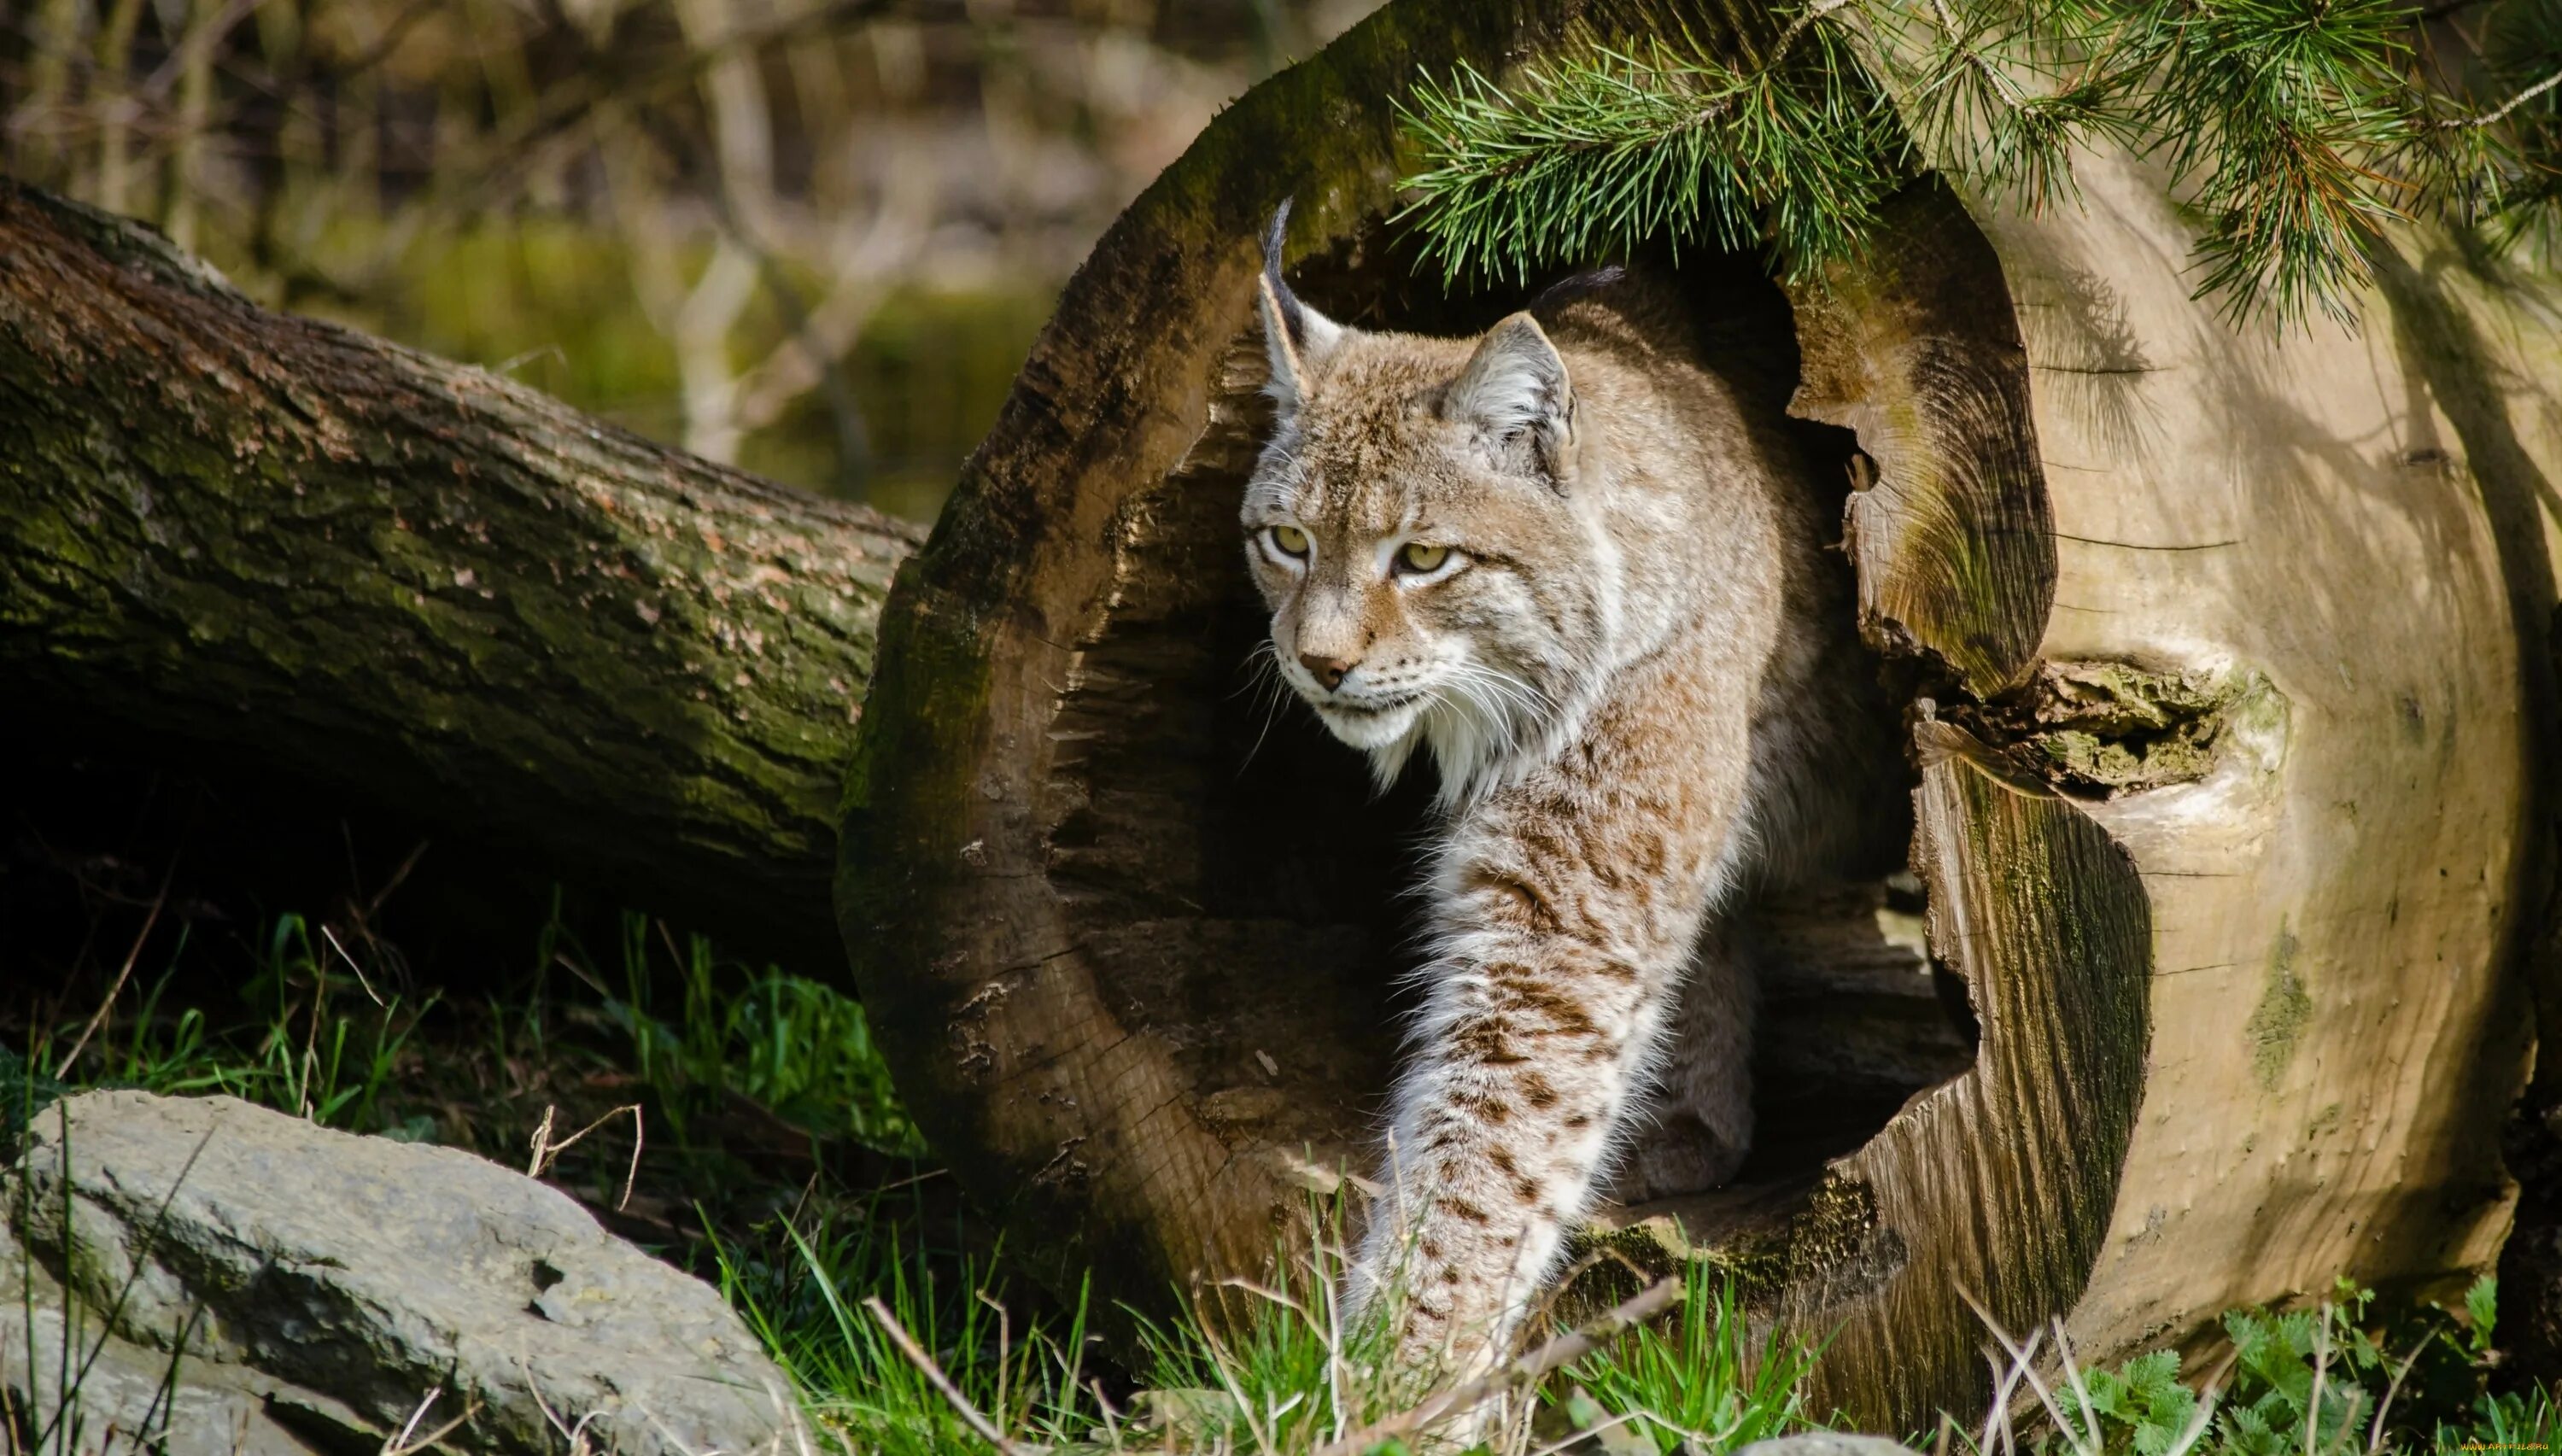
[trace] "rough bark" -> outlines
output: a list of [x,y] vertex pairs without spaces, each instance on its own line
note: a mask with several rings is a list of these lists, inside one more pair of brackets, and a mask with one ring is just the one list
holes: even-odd
[[329,325],[266,312],[144,230],[0,180],[0,670],[12,713],[221,748],[249,764],[358,794],[647,907],[834,964],[828,894],[838,778],[871,663],[879,603],[916,533],[865,508],[819,499],[650,445],[498,376],[449,364]]

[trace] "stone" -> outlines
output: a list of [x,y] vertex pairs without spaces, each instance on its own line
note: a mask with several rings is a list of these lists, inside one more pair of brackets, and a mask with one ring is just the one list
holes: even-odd
[[1824,1431],[1810,1432],[1756,1442],[1738,1449],[1733,1456],[1918,1456],[1910,1448],[1898,1442],[1880,1437],[1850,1433]]
[[229,1098],[182,1099],[106,1090],[67,1098],[36,1113],[17,1164],[0,1181],[0,1391],[40,1430],[55,1418],[91,1433],[64,1449],[91,1450],[110,1425],[138,1451],[161,1439],[170,1456],[314,1456],[383,1449],[406,1428],[420,1436],[469,1412],[443,1449],[508,1456],[562,1450],[582,1426],[589,1450],[640,1456],[797,1452],[798,1417],[789,1382],[717,1291],[607,1233],[582,1206],[556,1189],[462,1151],[339,1133]]

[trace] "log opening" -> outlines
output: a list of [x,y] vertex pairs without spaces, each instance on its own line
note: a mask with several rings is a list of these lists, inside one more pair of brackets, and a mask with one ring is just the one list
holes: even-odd
[[[1267,616],[1241,564],[1235,509],[1269,425],[1260,338],[1249,329],[1225,356],[1203,436],[1163,487],[1126,515],[1109,616],[1060,698],[1049,787],[1069,804],[1050,832],[1049,875],[1074,942],[1113,967],[1105,995],[1115,1014],[1165,1038],[1192,1100],[1222,1136],[1274,1158],[1305,1157],[1320,1187],[1327,1167],[1367,1173],[1410,994],[1419,857],[1431,831],[1429,768],[1419,766],[1386,795],[1374,794],[1363,758],[1336,742],[1263,667]],[[1973,1064],[1973,1028],[1962,991],[1924,948],[1922,887],[1902,869],[1911,806],[1900,798],[1879,804],[1869,840],[1892,850],[1845,879],[1762,898],[1747,913],[1742,935],[1765,998],[1756,1053],[1760,1137],[1732,1200],[1767,1208],[1773,1189],[1809,1190],[1826,1161],[1866,1144],[1911,1098]],[[1367,328],[1445,334],[1475,333],[1523,302],[1519,291],[1442,293],[1424,285],[1392,230],[1374,225],[1363,242],[1294,268],[1294,287],[1331,317]],[[1764,417],[1778,420],[1798,381],[1790,304],[1750,259],[1718,256],[1650,265],[1684,286],[1712,354]],[[1786,420],[1812,464],[1819,519],[1841,521],[1853,473],[1849,431]]]

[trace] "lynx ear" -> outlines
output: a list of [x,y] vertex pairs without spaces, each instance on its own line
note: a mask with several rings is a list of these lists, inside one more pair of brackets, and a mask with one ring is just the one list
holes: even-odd
[[1281,418],[1286,421],[1296,413],[1305,399],[1312,372],[1339,342],[1344,328],[1301,302],[1290,290],[1280,271],[1291,202],[1286,197],[1275,211],[1264,238],[1264,269],[1258,280],[1259,308],[1267,349],[1269,380],[1265,390],[1277,403]]
[[1517,312],[1500,321],[1484,338],[1443,399],[1443,417],[1472,425],[1498,443],[1529,433],[1553,461],[1568,437],[1573,407],[1566,365],[1537,321],[1528,312]]

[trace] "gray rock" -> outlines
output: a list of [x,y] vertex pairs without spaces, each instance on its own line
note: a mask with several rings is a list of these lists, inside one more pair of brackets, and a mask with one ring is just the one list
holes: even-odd
[[1910,1448],[1895,1441],[1879,1437],[1839,1432],[1811,1432],[1754,1443],[1738,1449],[1733,1456],[1918,1456]]
[[381,1448],[435,1390],[419,1434],[474,1411],[447,1449],[495,1453],[556,1452],[583,1420],[592,1451],[653,1456],[795,1451],[790,1384],[717,1292],[612,1236],[566,1194],[464,1152],[336,1133],[229,1098],[171,1099],[118,1090],[82,1094],[39,1112],[20,1163],[0,1181],[0,1387],[39,1426],[65,1406],[60,1375],[67,1328],[77,1396],[70,1414],[92,1434],[65,1449],[95,1450],[105,1429],[165,1439],[170,1456],[295,1456]]

